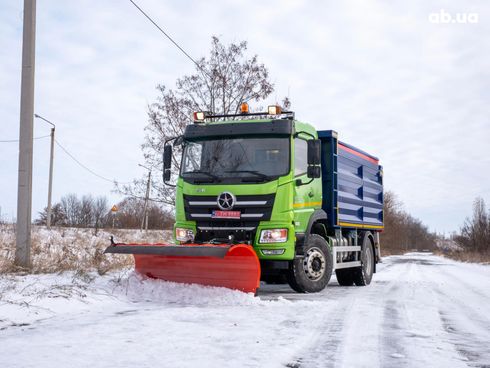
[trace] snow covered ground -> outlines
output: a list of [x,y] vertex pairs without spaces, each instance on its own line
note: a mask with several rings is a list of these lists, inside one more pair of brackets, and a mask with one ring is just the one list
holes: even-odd
[[480,367],[490,367],[490,266],[460,263],[429,254],[412,253],[402,256],[386,257],[369,287],[339,287],[334,276],[327,290],[318,294],[295,294],[286,286],[263,285],[258,297],[226,289],[184,285],[143,279],[129,271],[104,275],[72,273],[20,276],[0,275],[0,366],[5,367],[192,367]]

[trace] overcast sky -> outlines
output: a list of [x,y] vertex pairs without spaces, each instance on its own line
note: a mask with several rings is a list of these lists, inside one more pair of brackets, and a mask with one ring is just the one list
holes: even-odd
[[[195,58],[207,55],[212,35],[220,36],[224,42],[248,41],[250,55],[255,54],[268,67],[276,88],[268,102],[273,103],[289,94],[297,119],[311,123],[319,129],[333,129],[339,131],[340,139],[380,157],[385,172],[385,188],[394,191],[410,213],[438,231],[456,231],[470,212],[473,199],[480,195],[490,204],[490,161],[489,154],[490,128],[490,2],[486,1],[370,1],[349,2],[329,1],[173,1],[137,0],[139,4]],[[156,99],[158,82],[173,87],[177,77],[193,72],[193,65],[126,0],[98,0],[72,1],[37,0],[37,23],[35,112],[56,123],[58,141],[83,163],[102,176],[125,182],[144,173],[137,163],[143,163],[140,149],[147,120],[147,105]],[[0,140],[18,139],[19,119],[22,31],[22,1],[0,0]],[[67,193],[107,195],[113,203],[121,198],[111,192],[113,186],[83,170],[57,147],[55,155],[54,202]],[[18,143],[0,143],[0,204],[3,218],[13,218],[16,210]],[[33,217],[47,204],[49,138],[35,140],[34,152]],[[465,23],[435,23],[431,13],[440,13],[441,9],[455,17],[457,13],[472,17]],[[49,125],[36,119],[34,136],[49,135]]]

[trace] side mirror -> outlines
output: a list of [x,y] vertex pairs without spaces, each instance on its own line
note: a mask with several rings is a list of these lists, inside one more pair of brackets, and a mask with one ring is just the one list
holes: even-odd
[[307,161],[308,165],[321,165],[321,141],[317,139],[307,140]]
[[166,145],[164,146],[163,159],[163,180],[164,182],[168,182],[170,180],[171,176],[172,154],[172,146],[170,145]]
[[184,140],[183,136],[181,135],[182,136],[178,136],[175,140],[173,144],[173,146],[179,146],[183,144]]
[[320,166],[314,166],[310,165],[307,169],[307,177],[312,179],[319,178],[321,177],[321,173]]

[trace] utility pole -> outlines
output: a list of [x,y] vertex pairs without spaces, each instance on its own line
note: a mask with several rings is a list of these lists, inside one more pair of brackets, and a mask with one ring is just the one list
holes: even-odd
[[52,191],[53,169],[54,151],[55,129],[55,124],[46,119],[39,115],[34,114],[35,117],[40,119],[52,125],[50,137],[51,137],[50,156],[49,178],[48,193],[47,216],[46,224],[48,229],[52,228],[51,227],[52,211]]
[[141,229],[142,231],[144,226],[146,232],[148,229],[148,215],[149,217],[148,210],[148,205],[150,193],[151,173],[151,169],[148,168],[140,164],[138,165],[140,166],[147,169],[148,171],[147,187],[146,190],[144,206],[144,215],[142,219],[141,225]]
[[17,213],[16,242],[15,264],[20,267],[27,268],[31,267],[30,251],[31,243],[31,222],[32,200],[32,173],[33,151],[33,124],[34,102],[34,82],[35,60],[35,29],[36,7],[36,0],[24,0],[23,35],[22,62],[21,93],[20,124],[19,147],[18,188]]
[[148,174],[147,189],[145,201],[145,230],[147,233],[148,227],[148,218],[149,216],[148,205],[150,194],[151,186],[150,188],[151,178],[151,172],[150,170]]

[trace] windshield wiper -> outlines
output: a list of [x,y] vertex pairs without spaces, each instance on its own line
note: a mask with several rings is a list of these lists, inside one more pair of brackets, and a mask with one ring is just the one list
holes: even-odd
[[265,180],[270,180],[270,176],[267,175],[257,171],[251,170],[228,170],[230,171],[225,171],[225,173],[248,173],[253,174]]
[[195,171],[189,171],[182,173],[185,174],[202,174],[207,176],[215,181],[219,181],[219,177],[208,172],[197,170],[193,170]]

